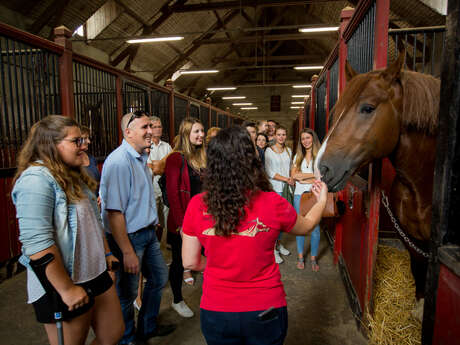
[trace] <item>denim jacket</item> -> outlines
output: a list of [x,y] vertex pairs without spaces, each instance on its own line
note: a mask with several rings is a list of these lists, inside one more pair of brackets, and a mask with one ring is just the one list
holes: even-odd
[[[77,216],[76,205],[67,203],[66,194],[45,166],[31,166],[24,171],[14,185],[12,193],[12,200],[16,207],[16,215],[18,219],[20,232],[19,239],[22,244],[22,255],[18,261],[28,268],[29,302],[33,302],[44,294],[44,290],[29,265],[31,255],[46,249],[55,244],[59,249],[66,270],[71,278],[74,265],[75,243],[77,232]],[[102,225],[95,195],[84,185],[84,191],[90,202],[99,221]],[[30,286],[38,287],[39,291],[35,291],[32,297]]]

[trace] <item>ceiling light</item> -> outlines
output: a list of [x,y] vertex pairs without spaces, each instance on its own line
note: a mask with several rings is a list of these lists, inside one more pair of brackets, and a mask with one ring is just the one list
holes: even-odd
[[313,27],[309,28],[301,28],[300,27],[299,32],[305,33],[320,32],[329,32],[336,31],[340,28],[338,27]]
[[252,103],[232,103],[232,105],[237,106],[250,106],[254,104]]
[[175,41],[184,39],[184,37],[180,36],[174,36],[170,37],[163,37],[145,38],[128,40],[125,42],[133,44],[134,43],[145,43],[158,42],[171,41]]
[[292,106],[289,108],[294,109],[300,109],[304,107],[299,106]]
[[293,102],[290,103],[294,105],[297,104],[304,104],[304,102],[298,101],[295,101]]
[[310,96],[308,95],[293,95],[290,97],[297,98],[306,98]]
[[236,90],[236,87],[210,87],[206,89],[209,91],[215,91],[232,90]]
[[181,75],[184,74],[204,74],[217,73],[220,71],[218,70],[181,70],[179,71]]
[[246,110],[255,110],[259,108],[257,107],[242,107],[239,109]]
[[311,88],[311,85],[309,84],[303,84],[301,85],[294,85],[291,87],[296,88]]
[[225,100],[231,100],[244,99],[247,97],[245,96],[225,96],[221,98]]
[[292,67],[296,70],[314,70],[321,69],[324,67],[322,66],[294,66],[296,67]]

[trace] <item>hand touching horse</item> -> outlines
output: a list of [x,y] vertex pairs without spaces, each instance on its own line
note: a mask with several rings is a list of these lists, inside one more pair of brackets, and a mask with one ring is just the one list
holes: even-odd
[[[376,159],[389,157],[396,171],[396,176],[393,183],[390,196],[390,205],[403,230],[414,243],[424,251],[428,251],[428,242],[431,230],[431,210],[436,139],[439,105],[440,81],[428,75],[409,71],[401,71],[403,61],[402,56],[385,70],[373,71],[359,75],[346,63],[347,86],[333,110],[334,123],[319,152],[316,166],[330,190],[335,191],[344,188],[347,179],[361,168]],[[417,298],[422,297],[424,292],[427,266],[427,260],[408,247],[411,254],[411,267],[416,283]]]

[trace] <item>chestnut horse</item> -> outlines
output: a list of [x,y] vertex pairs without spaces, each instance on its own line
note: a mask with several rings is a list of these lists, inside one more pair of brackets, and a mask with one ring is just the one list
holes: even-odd
[[[388,157],[397,171],[390,193],[390,207],[404,232],[415,245],[428,253],[431,228],[431,210],[437,127],[439,107],[440,81],[429,75],[408,71],[402,71],[403,60],[402,55],[386,69],[361,74],[357,74],[348,63],[346,67],[347,85],[333,110],[334,123],[318,154],[315,167],[330,190],[335,191],[343,189],[348,178],[375,159]],[[417,299],[423,297],[428,260],[405,244],[411,255],[411,268],[415,279]]]

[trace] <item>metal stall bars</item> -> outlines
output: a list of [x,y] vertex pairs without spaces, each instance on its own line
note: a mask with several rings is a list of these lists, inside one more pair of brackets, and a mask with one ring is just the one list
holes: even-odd
[[206,105],[200,105],[200,109],[199,118],[204,127],[205,132],[207,132],[210,127],[209,122],[209,107]]
[[337,56],[336,56],[332,65],[329,70],[329,80],[328,93],[329,91],[328,100],[328,111],[327,130],[331,129],[333,122],[333,116],[331,116],[331,111],[333,107],[336,103],[338,98],[338,76],[339,78],[338,69],[339,61]]
[[180,125],[183,119],[187,117],[188,100],[183,98],[177,94],[175,94],[174,97],[174,121],[175,135],[177,135],[179,130]]
[[163,128],[162,137],[161,139],[172,144],[171,138],[169,136],[170,121],[169,96],[170,98],[169,92],[160,90],[161,89],[152,88],[150,91],[151,107],[150,112],[151,114],[160,118],[162,123]]
[[432,27],[409,28],[395,29],[389,29],[388,42],[388,63],[395,61],[399,54],[404,54],[404,67],[416,72],[427,73],[436,77],[440,76],[442,65],[441,63],[445,46],[445,36],[446,30],[445,26],[436,26]]
[[325,74],[322,74],[319,78],[315,85],[316,90],[315,95],[315,107],[316,105],[315,114],[315,122],[314,120],[315,127],[315,131],[321,143],[324,140],[326,132],[326,123],[327,119],[326,108],[326,81]]
[[123,81],[123,113],[125,114],[136,111],[143,111],[148,112],[150,108],[149,103],[149,87],[130,81]]
[[86,126],[90,129],[91,137],[91,144],[88,151],[100,161],[101,161],[113,150],[117,147],[119,142],[118,133],[116,82],[116,75],[74,60],[73,65],[74,98],[75,112],[75,119],[81,125]]
[[0,42],[1,59],[0,64],[0,110],[1,114],[0,125],[0,169],[14,168],[16,164],[16,155],[25,140],[30,129],[33,124],[44,117],[51,114],[59,114],[61,110],[59,70],[59,54],[57,50],[52,51],[26,44],[18,40],[1,35]]
[[190,108],[189,113],[190,111],[190,116],[199,119],[200,117],[200,106],[197,104],[193,104],[195,103],[190,102]]
[[228,122],[225,114],[219,113],[217,116],[218,127],[223,128],[221,129],[227,128],[227,126]]
[[211,120],[210,126],[213,127],[218,127],[217,115],[217,111],[216,110],[211,108],[211,118],[210,122]]

